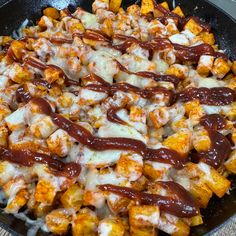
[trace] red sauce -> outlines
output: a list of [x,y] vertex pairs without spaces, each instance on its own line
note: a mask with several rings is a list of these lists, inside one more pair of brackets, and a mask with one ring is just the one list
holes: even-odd
[[223,135],[216,130],[218,130],[222,129],[226,126],[226,122],[224,118],[217,114],[213,114],[215,115],[207,115],[202,118],[200,122],[200,124],[204,126],[207,131],[211,141],[211,146],[209,150],[200,152],[197,155],[199,160],[200,160],[206,163],[215,168],[218,168],[223,164],[224,160],[228,158],[231,152],[231,144],[229,140]]
[[94,136],[87,130],[83,127],[67,119],[60,115],[53,112],[48,102],[41,98],[33,98],[31,101],[39,106],[41,112],[45,114],[50,116],[55,125],[67,132],[71,136],[79,142],[84,145],[85,145],[94,150],[100,151],[107,150],[124,150],[133,151],[142,155],[144,159],[166,163],[173,165],[176,168],[182,168],[186,160],[183,156],[174,151],[165,148],[157,149],[151,149],[146,146],[143,142],[135,139],[125,138],[101,138]]
[[225,128],[226,124],[226,121],[221,115],[217,114],[209,114],[211,115],[206,115],[201,118],[200,124],[206,128],[207,129],[216,130],[220,130],[224,128]]
[[46,164],[55,174],[63,176],[70,178],[74,178],[79,176],[81,169],[80,165],[74,162],[66,163],[63,162],[54,157],[45,154],[34,152],[27,150],[14,150],[6,148],[2,146],[0,146],[0,160],[3,161],[7,161],[20,165],[24,166],[29,167],[33,166],[36,163]]
[[171,191],[174,197],[168,196],[162,196],[157,194],[153,194],[142,192],[137,191],[131,188],[126,187],[122,187],[108,184],[99,186],[99,189],[103,191],[107,191],[121,196],[127,198],[137,201],[142,205],[155,205],[159,206],[161,210],[173,215],[180,217],[186,217],[190,218],[199,214],[199,210],[196,204],[190,195],[182,186],[177,183],[169,181],[170,182],[157,182],[160,184],[166,189]]
[[201,55],[210,55],[214,56],[215,54],[215,52],[213,48],[208,44],[203,43],[203,44],[198,45],[196,46],[192,46],[190,47],[177,44],[173,44],[174,48],[176,51],[176,56],[179,61],[183,62],[187,62],[198,63],[199,59],[200,59]]
[[119,83],[115,84],[112,84],[108,86],[95,84],[90,84],[84,87],[84,88],[95,91],[99,92],[103,92],[108,94],[112,96],[116,91],[132,92],[137,94],[144,98],[149,99],[153,97],[158,94],[162,94],[167,97],[169,98],[169,103],[171,104],[173,100],[174,96],[173,92],[165,88],[161,87],[154,87],[143,89],[141,89],[135,86],[125,83]]
[[178,94],[178,99],[179,101],[186,102],[191,101],[196,99],[200,101],[201,104],[211,105],[218,106],[228,105],[235,101],[236,98],[235,91],[229,88],[225,87],[205,88],[192,88],[194,87],[186,89]]
[[125,122],[117,116],[116,112],[117,113],[121,108],[113,107],[111,108],[109,108],[107,112],[107,119],[111,122],[112,122],[124,125],[127,123]]

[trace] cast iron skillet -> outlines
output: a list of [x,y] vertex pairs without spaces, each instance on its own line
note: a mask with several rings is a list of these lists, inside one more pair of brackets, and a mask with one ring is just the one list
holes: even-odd
[[[12,0],[8,1],[4,0],[0,0],[0,35],[7,35],[11,34],[13,30],[17,29],[23,21],[27,18],[33,22],[35,22],[42,14],[42,9],[48,6],[52,6],[61,9],[68,7],[72,12],[78,5],[91,12],[91,7],[93,0]],[[186,15],[195,15],[203,19],[211,24],[220,48],[225,50],[227,55],[229,55],[231,59],[236,60],[236,22],[226,13],[214,5],[205,0],[167,0],[172,7],[173,2],[182,7]],[[231,194],[224,196],[221,200],[214,196],[211,200],[207,209],[202,212],[204,219],[204,224],[194,228],[190,231],[192,236],[208,235],[217,230],[230,219],[233,215],[236,215],[236,177],[232,177],[232,187]],[[24,222],[15,218],[11,215],[0,213],[0,226],[11,232],[14,236],[27,235],[27,227]],[[125,8],[135,2],[135,0],[123,0]],[[44,233],[40,232],[36,235],[49,235]]]

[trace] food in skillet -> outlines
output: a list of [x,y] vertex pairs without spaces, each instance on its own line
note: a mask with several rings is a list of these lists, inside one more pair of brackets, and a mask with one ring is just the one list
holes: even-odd
[[59,11],[53,8],[46,8],[36,26],[27,27],[22,30],[22,37],[17,40],[7,36],[1,36],[0,69],[0,113],[1,117],[0,136],[0,183],[3,197],[6,201],[5,211],[26,220],[34,226],[33,230],[41,229],[59,235],[64,234],[114,236],[130,235],[155,236],[160,230],[172,235],[189,235],[190,227],[204,223],[199,210],[206,207],[213,194],[221,197],[230,191],[230,182],[226,177],[231,173],[236,173],[236,153],[234,149],[236,138],[235,120],[236,112],[235,94],[236,82],[236,62],[231,62],[223,52],[218,49],[210,26],[196,17],[186,17],[180,7],[170,10],[166,1],[159,4],[150,0],[142,0],[141,7],[132,4],[126,11],[120,7],[121,1],[115,0],[96,0],[93,4],[93,14],[79,8],[72,14],[67,9]]

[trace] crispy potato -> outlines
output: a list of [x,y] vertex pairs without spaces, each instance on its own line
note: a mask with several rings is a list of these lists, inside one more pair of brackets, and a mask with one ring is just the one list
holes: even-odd
[[154,5],[153,0],[142,0],[141,5],[141,14],[145,15],[153,11],[154,9]]
[[110,0],[109,7],[109,8],[112,12],[117,13],[119,11],[122,1],[123,0]]
[[57,9],[56,9],[52,7],[49,7],[45,9],[44,8],[43,13],[44,15],[50,17],[54,19],[58,19],[60,16],[60,15]]

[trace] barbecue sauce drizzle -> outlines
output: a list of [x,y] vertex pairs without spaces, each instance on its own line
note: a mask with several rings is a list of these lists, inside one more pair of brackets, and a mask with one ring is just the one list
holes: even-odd
[[199,214],[199,210],[196,204],[190,195],[182,186],[177,183],[171,181],[163,182],[158,182],[162,187],[171,191],[174,197],[164,196],[144,192],[140,192],[128,187],[122,187],[109,184],[101,185],[99,187],[100,190],[110,192],[132,200],[138,201],[142,205],[156,205],[160,207],[160,209],[166,212],[179,217],[192,217]]
[[29,150],[14,150],[0,146],[0,160],[3,161],[7,161],[20,165],[24,166],[29,167],[33,166],[36,163],[46,164],[51,170],[54,174],[67,177],[68,178],[74,178],[79,176],[81,169],[80,165],[76,163],[72,162],[68,163],[65,163],[59,160],[59,157],[52,157],[52,156],[36,152],[33,152]]
[[216,114],[211,114],[213,115],[207,115],[201,118],[200,124],[206,129],[210,138],[211,142],[211,146],[209,150],[200,152],[197,155],[199,160],[203,161],[204,162],[217,169],[218,168],[223,164],[224,160],[228,158],[231,152],[231,145],[229,141],[225,136],[217,131],[222,129],[226,126],[226,122],[224,118],[220,115]]
[[147,160],[156,161],[173,165],[176,169],[182,168],[187,160],[187,158],[183,156],[176,152],[176,151],[164,148],[157,149],[153,149],[149,148],[141,141],[133,139],[127,138],[102,138],[94,136],[88,131],[83,127],[67,119],[60,115],[53,112],[48,102],[42,98],[32,98],[31,102],[35,104],[40,108],[41,112],[45,114],[50,116],[54,124],[65,131],[79,142],[84,145],[85,145],[94,150],[100,151],[109,150],[124,150],[133,151],[143,156],[144,159]]

